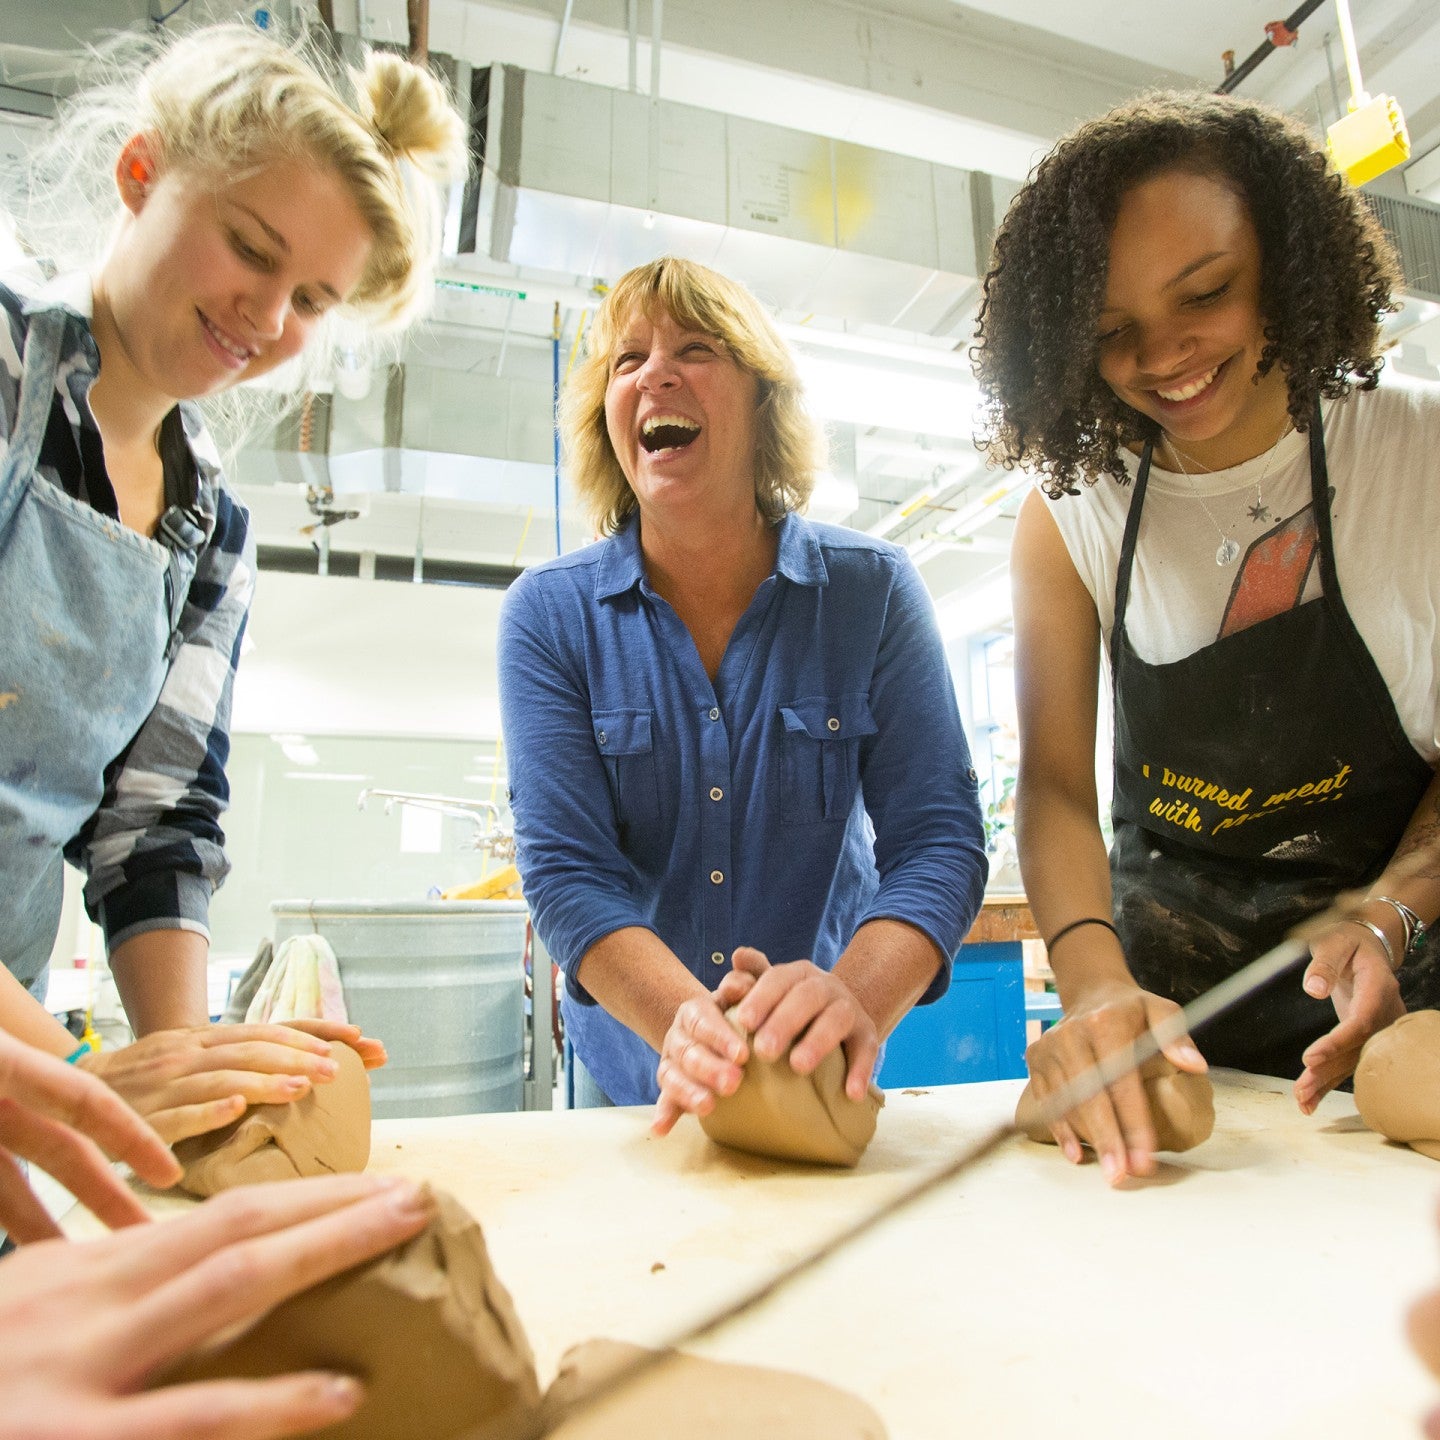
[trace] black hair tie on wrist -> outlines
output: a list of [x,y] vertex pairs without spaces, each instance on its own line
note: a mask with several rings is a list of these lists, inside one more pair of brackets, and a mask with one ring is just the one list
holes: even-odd
[[1046,942],[1047,951],[1052,949],[1062,939],[1073,931],[1083,926],[1092,925],[1098,925],[1107,929],[1119,939],[1119,934],[1114,925],[1109,921],[1099,917],[1085,917],[1071,922],[1062,927],[1057,933]]

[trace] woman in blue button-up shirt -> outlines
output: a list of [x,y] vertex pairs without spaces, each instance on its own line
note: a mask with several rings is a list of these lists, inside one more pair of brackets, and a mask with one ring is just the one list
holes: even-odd
[[979,907],[986,873],[976,783],[930,601],[903,549],[857,532],[800,518],[824,455],[822,438],[804,410],[793,358],[761,306],[741,287],[707,268],[671,257],[628,273],[605,300],[565,402],[571,475],[606,539],[527,572],[508,593],[500,636],[501,694],[520,869],[540,933],[565,974],[564,1016],[580,1069],[580,1098],[633,1105],[658,1099],[657,1133],[737,1089],[748,1050],[721,1013],[732,1002],[762,1057],[785,1053],[802,1074],[843,1045],[849,1094],[862,1096],[883,1039],[913,1005],[944,993],[952,958]]

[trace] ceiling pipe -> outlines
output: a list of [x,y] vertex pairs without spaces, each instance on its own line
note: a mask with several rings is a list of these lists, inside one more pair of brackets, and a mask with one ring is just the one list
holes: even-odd
[[429,48],[429,0],[407,0],[407,16],[409,32],[409,59],[414,63],[423,67],[428,66]]
[[909,548],[911,560],[918,565],[947,546],[960,542],[987,524],[1011,498],[1027,489],[1032,482],[1028,476],[1007,476],[970,504],[955,511],[939,522],[928,537],[912,543]]
[[1282,22],[1272,22],[1267,27],[1267,39],[1259,46],[1238,66],[1227,74],[1214,93],[1229,94],[1260,65],[1278,46],[1273,36],[1278,35],[1283,46],[1293,44],[1300,25],[1323,4],[1326,0],[1307,0]]
[[648,150],[648,195],[647,208],[653,212],[658,204],[659,177],[661,48],[663,0],[652,0],[650,36],[650,92]]
[[941,503],[952,486],[942,480],[924,486],[914,491],[867,528],[866,533],[876,538],[884,538],[928,504],[931,508]]
[[558,74],[559,61],[573,11],[573,0],[566,0],[562,17],[560,21],[556,36],[550,73],[554,75]]
[[628,91],[633,94],[638,92],[638,45],[639,23],[639,0],[627,0],[628,56]]

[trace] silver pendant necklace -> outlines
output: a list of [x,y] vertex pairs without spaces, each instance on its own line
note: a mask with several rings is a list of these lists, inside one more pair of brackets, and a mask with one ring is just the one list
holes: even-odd
[[[1220,540],[1215,553],[1215,564],[1222,568],[1234,563],[1241,553],[1241,546],[1228,532],[1220,527],[1209,507],[1196,481],[1184,464],[1186,458],[1198,465],[1193,457],[1185,457],[1178,450],[1168,435],[1166,441],[1176,462]],[[1280,445],[1292,428],[1288,415],[1283,429],[1268,452],[1265,465],[1256,484],[1254,503],[1247,508],[1248,516],[1257,523],[1263,523],[1271,518],[1271,512],[1263,501],[1263,484]]]

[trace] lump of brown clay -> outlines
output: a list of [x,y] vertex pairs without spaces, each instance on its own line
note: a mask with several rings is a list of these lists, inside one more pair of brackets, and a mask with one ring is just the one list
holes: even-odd
[[[1215,1119],[1213,1089],[1209,1076],[1180,1071],[1161,1055],[1155,1055],[1140,1068],[1140,1075],[1157,1137],[1157,1151],[1182,1152],[1203,1143],[1212,1133]],[[1032,1084],[1027,1084],[1020,1098],[1015,1115],[1015,1124],[1034,1141],[1055,1144],[1048,1126],[1036,1120],[1039,1102],[1032,1092]],[[1071,1117],[1070,1123],[1083,1143],[1090,1144],[1090,1139]]]
[[818,1440],[885,1440],[886,1432],[880,1417],[859,1397],[803,1375],[757,1367],[721,1363],[673,1353],[625,1387],[597,1400],[593,1406],[576,1409],[581,1397],[592,1385],[644,1351],[638,1346],[597,1339],[573,1348],[564,1355],[558,1376],[546,1394],[543,1413],[548,1423],[557,1425],[546,1440],[669,1440],[673,1437],[702,1437],[706,1440]]
[[480,1430],[491,1440],[532,1434],[540,1400],[533,1356],[509,1295],[492,1269],[480,1227],[452,1196],[436,1192],[437,1213],[426,1230],[386,1254],[322,1283],[279,1305],[238,1337],[190,1358],[156,1382],[161,1386],[212,1380],[266,1378],[310,1369],[357,1375],[367,1386],[364,1402],[349,1419],[318,1432],[329,1440],[449,1440]]
[[1432,1159],[1440,1160],[1440,1010],[1423,1010],[1404,1015],[1392,1025],[1372,1036],[1363,1047],[1354,1078],[1354,1100],[1364,1124],[1391,1140],[1405,1144]]
[[[842,1166],[855,1166],[873,1137],[885,1096],[872,1082],[863,1101],[851,1101],[845,1093],[846,1060],[840,1049],[830,1053],[810,1076],[796,1074],[787,1055],[768,1061],[752,1053],[743,1069],[741,1085],[734,1095],[718,1097],[711,1113],[699,1118],[706,1135],[720,1144],[765,1157]],[[725,1018],[749,1041],[732,1008]]]
[[178,1142],[172,1149],[185,1169],[178,1186],[202,1198],[235,1186],[308,1176],[363,1171],[369,1159],[371,1114],[369,1081],[358,1053],[346,1044],[331,1043],[329,1049],[339,1069],[333,1081],[315,1085],[293,1103],[254,1105],[237,1121],[219,1130]]

